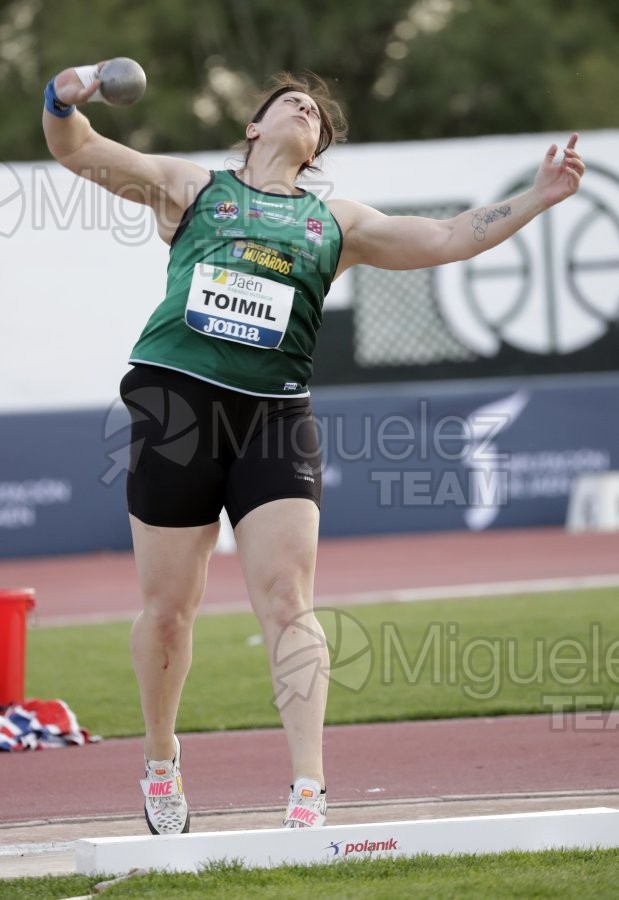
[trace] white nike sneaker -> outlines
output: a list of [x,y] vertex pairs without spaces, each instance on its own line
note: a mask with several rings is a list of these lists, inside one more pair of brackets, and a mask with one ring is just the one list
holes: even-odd
[[325,792],[321,791],[320,783],[316,780],[302,777],[297,779],[291,789],[287,808],[283,822],[285,828],[311,828],[323,826],[326,819],[327,805]]
[[145,797],[144,811],[147,824],[153,835],[164,835],[188,833],[190,825],[190,815],[184,794],[180,768],[181,747],[175,734],[174,739],[176,753],[173,760],[145,760],[146,777],[139,782]]

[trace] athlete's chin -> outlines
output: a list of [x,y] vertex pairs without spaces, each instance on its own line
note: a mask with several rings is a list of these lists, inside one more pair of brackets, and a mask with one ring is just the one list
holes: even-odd
[[291,151],[299,160],[299,166],[315,155],[316,150],[316,146],[314,142],[302,141],[291,142]]

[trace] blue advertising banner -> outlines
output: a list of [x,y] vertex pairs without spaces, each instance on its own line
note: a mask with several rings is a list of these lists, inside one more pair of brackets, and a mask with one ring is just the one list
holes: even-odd
[[571,482],[577,475],[619,468],[619,430],[617,426],[619,382],[576,384],[567,379],[547,385],[454,391],[415,386],[395,386],[356,397],[324,393],[313,404],[322,429],[325,452],[322,534],[338,535],[561,525],[565,520]]
[[[321,534],[327,536],[562,525],[565,521],[571,481],[578,475],[619,469],[619,377],[609,376],[575,380],[569,377],[530,381],[521,386],[475,382],[457,386],[408,384],[315,390],[312,402],[323,445],[323,496]],[[124,492],[130,440],[127,413],[119,400],[110,409],[0,416],[0,556],[7,557],[124,549],[131,547]],[[149,412],[161,423],[161,452],[181,464],[196,447],[196,424],[191,410],[158,395],[149,398]]]
[[130,532],[126,509],[124,476],[128,455],[126,449],[121,452],[123,463],[106,455],[106,434],[121,433],[127,446],[128,418],[123,411],[114,409],[109,412],[95,410],[0,416],[0,556],[4,558],[101,550],[117,550],[130,548]]

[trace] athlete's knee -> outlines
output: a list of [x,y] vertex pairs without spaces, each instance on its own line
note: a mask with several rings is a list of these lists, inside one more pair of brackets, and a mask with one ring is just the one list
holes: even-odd
[[263,600],[261,614],[263,618],[280,628],[288,626],[310,609],[311,599],[308,595],[301,572],[291,571],[273,577],[266,587]]
[[197,604],[193,602],[189,603],[159,602],[151,602],[146,598],[142,615],[143,619],[157,635],[160,640],[167,643],[185,637],[191,631],[197,611]]

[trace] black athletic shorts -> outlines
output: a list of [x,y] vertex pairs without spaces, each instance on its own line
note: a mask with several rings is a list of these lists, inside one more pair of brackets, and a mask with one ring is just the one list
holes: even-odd
[[121,396],[131,415],[131,439],[127,489],[129,511],[146,524],[173,527],[196,526],[216,522],[224,506],[233,527],[251,510],[273,500],[287,498],[308,498],[320,506],[321,486],[321,464],[318,434],[308,398],[274,398],[256,397],[227,389],[175,371],[151,365],[138,364],[125,375],[120,386]]

